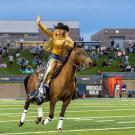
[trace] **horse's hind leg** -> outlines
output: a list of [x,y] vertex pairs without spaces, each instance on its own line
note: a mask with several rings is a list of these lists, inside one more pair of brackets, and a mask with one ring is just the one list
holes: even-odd
[[41,121],[43,117],[43,115],[42,106],[37,104],[37,109],[38,117],[37,117],[35,122],[37,123],[35,124],[39,124]]
[[27,99],[24,106],[24,111],[23,111],[21,119],[18,125],[19,125],[20,128],[24,123],[26,119],[27,112],[30,104],[30,100],[28,99]]
[[67,101],[63,101],[63,103],[61,111],[59,118],[59,120],[58,124],[57,129],[61,131],[62,130],[64,129],[62,127],[64,118],[65,112],[67,108],[67,107],[71,100],[69,99],[65,100]]

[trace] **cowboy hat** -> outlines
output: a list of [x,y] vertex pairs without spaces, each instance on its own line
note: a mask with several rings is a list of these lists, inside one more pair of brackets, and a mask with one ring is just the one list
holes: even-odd
[[56,25],[58,26],[54,26],[56,30],[57,29],[63,29],[64,25],[64,24],[60,22]]
[[69,27],[68,26],[63,24],[63,22],[62,24],[61,22],[56,25],[58,26],[55,26],[55,29],[62,29],[68,32],[69,31]]
[[64,25],[63,28],[65,31],[69,32],[69,27],[66,25]]

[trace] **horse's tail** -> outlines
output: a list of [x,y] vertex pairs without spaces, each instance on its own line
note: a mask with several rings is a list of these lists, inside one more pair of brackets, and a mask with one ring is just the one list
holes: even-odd
[[27,88],[28,81],[30,77],[30,75],[29,75],[24,79],[24,83],[25,89],[27,94],[28,93],[28,89]]

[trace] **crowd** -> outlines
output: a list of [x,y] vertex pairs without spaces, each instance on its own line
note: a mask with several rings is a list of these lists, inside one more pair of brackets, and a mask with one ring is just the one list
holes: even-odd
[[[134,45],[130,45],[124,50],[123,50],[118,47],[112,48],[108,48],[104,46],[98,47],[100,46],[94,46],[90,49],[88,51],[88,49],[86,46],[85,48],[88,53],[93,60],[93,66],[109,67],[113,67],[112,66],[114,62],[119,61],[119,63],[120,64],[116,65],[120,70],[122,72],[135,72],[135,64],[129,62],[129,55],[131,54],[135,54],[135,43]],[[15,63],[18,63],[16,64],[20,65],[20,71],[24,73],[29,73],[33,72],[33,68],[32,65],[36,65],[33,67],[38,67],[42,65],[44,61],[43,59],[44,57],[44,51],[42,46],[38,45],[30,49],[31,54],[32,58],[32,62],[31,60],[29,61],[27,57],[22,57],[21,53],[26,49],[24,48],[22,43],[20,46],[13,51],[7,46],[1,47],[0,45],[0,68],[7,68]],[[97,64],[97,62],[100,57],[106,58],[103,61]],[[7,61],[5,62],[4,60],[6,57]],[[100,74],[98,73],[102,71],[97,71],[97,74]]]
[[[108,46],[108,48],[104,46],[98,47],[100,46],[93,46],[91,49],[87,50],[89,52],[90,56],[93,60],[94,61],[94,65],[92,66],[97,66],[97,62],[100,57],[101,57],[105,58],[101,64],[102,65],[98,65],[98,66],[105,67],[112,67],[113,64],[117,61],[119,61],[119,65],[115,65],[120,67],[117,68],[119,68],[121,72],[135,72],[135,63],[130,63],[129,60],[129,55],[131,54],[135,54],[135,44],[133,45],[129,45],[128,48],[124,49],[120,49],[119,46],[118,46],[114,48],[109,48]],[[135,62],[135,57],[134,60]]]
[[25,47],[24,49],[22,43],[21,46],[15,49],[16,50],[8,49],[10,48],[3,46],[5,47],[1,47],[0,45],[0,68],[5,68],[12,67],[13,64],[17,64],[20,65],[20,71],[23,73],[32,73],[33,71],[32,64],[36,66],[36,67],[41,66],[43,62],[44,52],[43,47],[38,45],[34,47],[30,50],[32,57],[32,62],[27,59],[27,57],[23,57],[21,54],[24,50],[25,52]]
[[7,68],[7,64],[4,62],[3,57],[4,56],[8,56],[8,49],[5,45],[3,48],[0,46],[0,68]]
[[44,52],[43,47],[41,46],[35,46],[37,47],[33,47],[31,50],[31,51],[33,58],[32,62],[34,65],[41,66],[43,62]]

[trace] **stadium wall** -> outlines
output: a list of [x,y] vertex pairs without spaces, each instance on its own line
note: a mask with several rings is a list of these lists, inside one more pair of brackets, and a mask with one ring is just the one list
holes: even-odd
[[[99,97],[107,97],[104,95],[108,94],[107,89],[109,89],[108,86],[108,81],[107,81],[109,77],[112,77],[118,75],[123,77],[122,82],[126,84],[127,88],[126,89],[126,93],[125,98],[127,95],[127,98],[129,94],[132,94],[135,98],[135,74],[131,73],[106,73],[102,75],[102,78],[97,76],[92,75],[90,76],[78,76],[77,79],[77,88],[78,88],[80,93],[82,94],[86,93],[84,94],[95,97],[101,96]],[[0,99],[24,99],[26,98],[26,94],[24,86],[23,81],[26,76],[0,76]],[[104,81],[101,81],[102,80]]]
[[25,99],[26,98],[26,94],[25,90],[24,85],[23,83],[0,83],[0,98],[3,99]]

